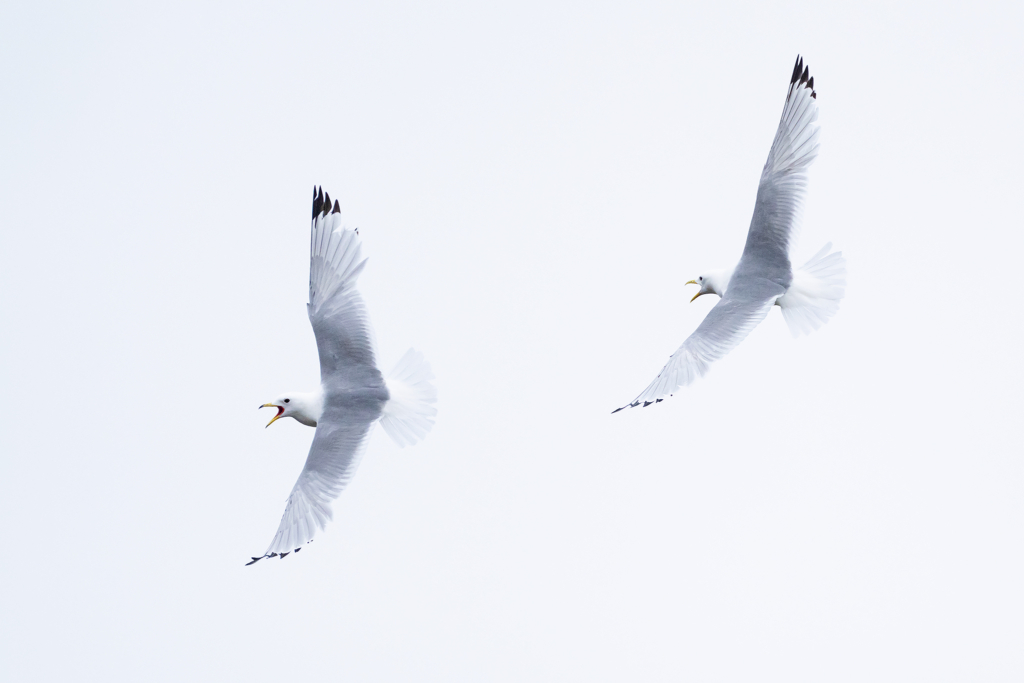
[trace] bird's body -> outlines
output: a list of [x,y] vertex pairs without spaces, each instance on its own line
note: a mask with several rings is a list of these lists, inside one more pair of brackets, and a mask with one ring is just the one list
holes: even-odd
[[285,416],[317,429],[304,467],[289,497],[279,528],[265,555],[253,558],[249,565],[264,557],[285,556],[302,548],[331,517],[330,503],[337,497],[355,471],[373,428],[378,421],[400,446],[417,442],[430,430],[436,411],[433,406],[436,396],[429,367],[421,355],[410,348],[386,381],[376,364],[373,339],[365,304],[354,285],[365,264],[357,231],[340,227],[338,202],[331,205],[329,196],[315,189],[311,237],[310,294],[307,310],[316,338],[320,359],[321,383],[315,392],[290,392],[261,407],[276,407],[278,412],[268,425]]
[[817,97],[809,70],[798,56],[791,80],[781,120],[759,183],[756,202],[745,246],[738,264],[731,270],[711,271],[688,283],[699,285],[701,289],[693,298],[712,293],[721,297],[695,331],[683,343],[651,384],[633,401],[617,410],[656,403],[706,373],[710,364],[723,356],[743,340],[774,306],[779,306],[791,331],[796,335],[816,330],[834,314],[845,292],[845,261],[840,252],[829,253],[830,243],[799,269],[793,270],[790,256],[795,239],[807,181],[806,172],[818,152]]

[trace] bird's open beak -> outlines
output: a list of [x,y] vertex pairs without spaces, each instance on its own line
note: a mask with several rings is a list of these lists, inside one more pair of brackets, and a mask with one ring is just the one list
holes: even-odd
[[[695,298],[697,298],[703,294],[703,292],[698,292],[690,301],[691,303],[697,299]],[[695,285],[700,284],[695,281],[695,280],[691,280],[685,283],[687,285],[693,284]]]
[[264,404],[259,407],[261,409],[265,407],[270,407],[277,408],[278,412],[270,421],[266,426],[267,427],[279,418],[281,417],[284,411],[284,406],[278,406],[269,402],[268,404]]

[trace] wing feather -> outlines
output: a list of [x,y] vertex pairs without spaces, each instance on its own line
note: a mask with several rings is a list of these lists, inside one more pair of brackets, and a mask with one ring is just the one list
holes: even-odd
[[304,467],[288,498],[279,527],[265,555],[287,553],[299,548],[312,540],[317,530],[323,530],[332,517],[331,505],[351,479],[365,450],[374,422],[360,419],[342,419],[339,414],[324,416],[318,426]]
[[338,203],[331,204],[329,195],[323,196],[321,189],[315,197],[312,225],[308,314],[317,342],[320,359],[322,385],[329,382],[358,387],[383,386],[383,379],[376,365],[373,335],[366,306],[355,285],[366,263],[361,252],[361,241],[357,231],[343,228],[340,224]]
[[634,401],[612,412],[617,412],[629,407],[645,406],[658,402],[707,373],[711,363],[723,357],[737,345],[764,319],[774,303],[777,294],[766,300],[761,301],[737,298],[727,293],[712,309],[697,328],[682,344],[647,388]]
[[802,58],[798,56],[789,87],[780,123],[760,179],[754,211],[742,258],[737,271],[756,272],[786,286],[791,275],[790,253],[797,235],[807,184],[807,170],[817,155],[819,147],[818,109],[814,82]]

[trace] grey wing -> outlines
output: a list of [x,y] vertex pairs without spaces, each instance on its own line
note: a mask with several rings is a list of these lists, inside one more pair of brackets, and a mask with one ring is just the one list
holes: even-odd
[[784,292],[781,288],[767,299],[749,299],[730,296],[729,292],[715,305],[698,327],[682,344],[651,383],[634,401],[612,412],[614,413],[629,407],[646,406],[661,400],[706,374],[711,363],[721,358],[737,345],[765,318],[778,296]]
[[356,282],[366,263],[361,254],[361,241],[357,231],[340,227],[340,209],[336,200],[332,207],[329,195],[324,196],[322,189],[314,192],[311,245],[308,315],[316,338],[320,359],[322,385],[383,386],[381,374],[376,366],[373,335],[364,301],[356,288]]
[[288,498],[280,526],[264,556],[283,555],[299,549],[313,539],[317,529],[323,530],[327,522],[332,519],[331,502],[336,499],[353,475],[365,450],[374,422],[361,416],[342,417],[342,412],[335,409],[326,411],[318,425],[305,465]]
[[790,250],[795,241],[807,183],[807,170],[817,155],[819,144],[818,110],[813,78],[809,77],[809,70],[798,55],[791,79],[780,123],[760,179],[754,211],[743,254],[737,271],[754,271],[775,280],[788,287],[791,276]]

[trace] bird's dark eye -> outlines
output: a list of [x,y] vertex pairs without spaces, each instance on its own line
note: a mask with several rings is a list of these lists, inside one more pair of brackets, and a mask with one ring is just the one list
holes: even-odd
[[285,403],[289,403],[290,401],[290,399],[289,398],[285,398],[284,401]]

